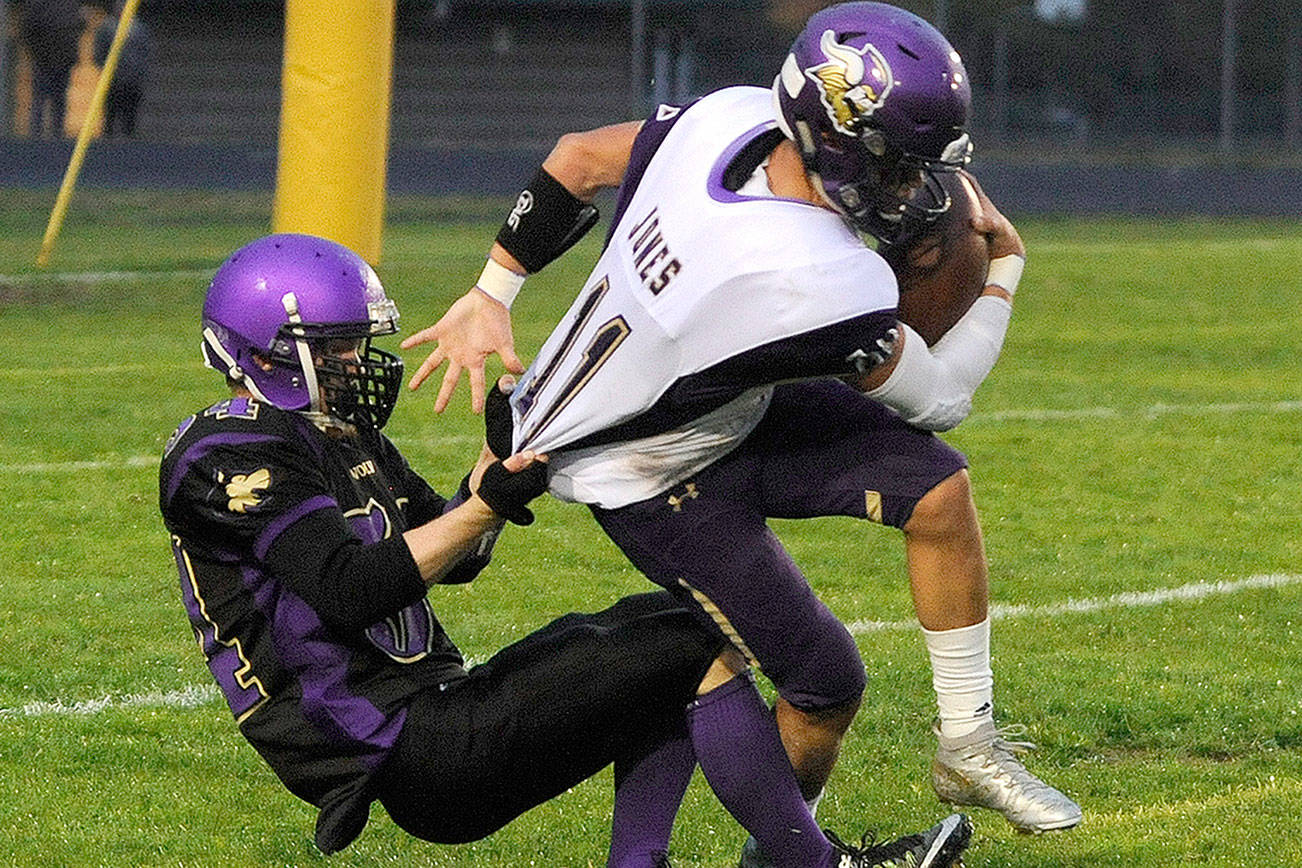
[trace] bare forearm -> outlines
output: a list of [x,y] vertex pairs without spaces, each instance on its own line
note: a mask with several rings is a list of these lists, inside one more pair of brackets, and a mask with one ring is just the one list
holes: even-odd
[[423,579],[428,585],[437,583],[478,546],[484,534],[499,529],[504,522],[477,496],[472,496],[468,501],[425,524],[407,531],[402,534]]
[[626,123],[561,137],[532,182],[521,193],[489,253],[489,259],[474,286],[433,325],[414,334],[401,343],[404,350],[432,340],[438,343],[410,379],[410,388],[415,389],[445,362],[449,362],[433,409],[443,412],[464,370],[469,375],[474,412],[483,411],[486,357],[497,352],[508,370],[519,374],[525,370],[514,350],[509,310],[528,273],[537,271],[578,242],[597,220],[597,209],[590,203],[599,189],[620,185],[641,123]]

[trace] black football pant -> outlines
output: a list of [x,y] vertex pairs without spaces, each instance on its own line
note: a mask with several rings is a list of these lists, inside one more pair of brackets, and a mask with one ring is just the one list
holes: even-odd
[[686,735],[684,711],[706,670],[722,648],[722,640],[668,593],[629,596],[607,610],[592,615],[568,614],[505,649],[444,690],[428,690],[413,701],[397,744],[377,777],[378,797],[394,821],[413,836],[440,843],[460,843],[484,838],[533,806],[553,798],[616,760],[634,761],[665,740]]

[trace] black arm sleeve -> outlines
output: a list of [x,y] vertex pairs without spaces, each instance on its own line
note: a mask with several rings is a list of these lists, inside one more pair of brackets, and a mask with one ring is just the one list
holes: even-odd
[[597,208],[580,200],[541,166],[529,184],[519,195],[516,205],[495,239],[531,273],[537,272],[578,242],[595,224],[599,216]]
[[404,510],[407,528],[420,526],[443,514],[448,507],[448,501],[436,492],[422,476],[411,468],[406,459],[388,439],[382,436],[378,440],[378,446],[385,469],[392,479],[399,481],[399,487],[408,500]]
[[271,570],[286,581],[292,591],[312,607],[328,626],[346,633],[358,632],[422,598],[427,589],[404,539],[399,534],[368,546],[363,544],[347,529],[341,513],[323,508],[295,522],[278,536],[267,552],[265,560]]

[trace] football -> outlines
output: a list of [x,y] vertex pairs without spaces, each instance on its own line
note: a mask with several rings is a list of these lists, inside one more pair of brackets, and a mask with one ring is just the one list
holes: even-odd
[[981,213],[981,196],[975,180],[966,170],[936,175],[951,199],[951,207],[918,238],[884,253],[896,274],[899,288],[898,318],[909,325],[931,346],[965,313],[984,288],[989,261],[987,239],[971,227],[970,218]]

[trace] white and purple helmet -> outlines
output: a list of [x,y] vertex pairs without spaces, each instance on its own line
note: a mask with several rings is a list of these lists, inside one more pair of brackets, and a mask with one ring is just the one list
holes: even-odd
[[933,221],[948,208],[949,199],[934,176],[936,172],[957,170],[967,163],[972,148],[966,131],[971,103],[970,85],[960,57],[940,32],[917,15],[882,2],[850,2],[831,6],[813,15],[796,39],[773,86],[779,125],[800,151],[806,168],[814,175],[829,203],[856,228],[887,244],[896,242],[913,227]]
[[[202,314],[203,354],[205,363],[248,389],[256,398],[283,409],[324,414],[349,423],[383,427],[399,395],[403,366],[400,357],[371,347],[371,338],[398,331],[398,313],[371,266],[348,248],[323,238],[300,234],[275,234],[253,241],[234,252],[217,271],[207,291]],[[326,351],[328,341],[357,342],[357,357],[344,359]],[[271,362],[267,371],[260,362]]]

